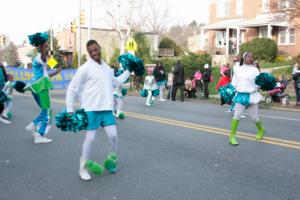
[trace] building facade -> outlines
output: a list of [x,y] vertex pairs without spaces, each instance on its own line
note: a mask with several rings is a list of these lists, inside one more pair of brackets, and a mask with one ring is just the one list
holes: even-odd
[[261,37],[273,39],[278,44],[278,53],[293,56],[299,54],[300,44],[300,30],[297,26],[298,22],[297,18],[292,21],[288,20],[286,16],[277,12],[289,8],[288,0],[213,0],[210,5],[210,11],[209,24],[205,26],[203,31],[209,33],[208,45],[208,49],[212,54],[221,55],[234,55],[239,53],[239,48],[242,43],[247,42],[257,37]]
[[[111,29],[95,28],[91,28],[91,38],[96,40],[100,44],[102,48],[102,54],[103,58],[107,60],[108,62],[114,53],[115,49],[120,48],[120,40],[116,31]],[[71,55],[77,51],[78,51],[79,39],[77,33],[72,33],[70,28],[65,28],[56,33],[55,36],[57,38],[59,47],[60,46],[60,51],[65,52],[72,53]],[[145,34],[150,44],[150,49],[151,53],[156,53],[158,50],[158,33],[146,32]],[[81,50],[81,55],[88,55],[86,47],[86,44],[89,38],[88,35],[88,31],[87,27],[81,27],[81,38],[80,42]]]

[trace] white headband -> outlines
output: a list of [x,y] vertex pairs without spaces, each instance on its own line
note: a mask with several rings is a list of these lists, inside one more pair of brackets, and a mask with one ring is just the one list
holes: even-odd
[[249,53],[247,52],[246,51],[243,55],[243,59],[245,60],[245,56]]

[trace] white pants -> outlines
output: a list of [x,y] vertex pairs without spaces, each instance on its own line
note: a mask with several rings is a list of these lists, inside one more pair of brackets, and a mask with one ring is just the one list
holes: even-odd
[[[258,112],[258,104],[251,104],[248,108],[248,113],[250,117],[254,122],[258,122],[259,121]],[[236,102],[234,109],[235,111],[234,116],[233,118],[237,120],[240,120],[242,114],[245,109],[245,106],[241,104],[237,103]]]
[[123,98],[119,97],[114,97],[115,109],[116,114],[120,114],[118,113],[122,112]]
[[[96,130],[87,130],[85,134],[85,139],[82,146],[82,156],[81,156],[84,160],[88,160],[90,158],[91,148],[92,143],[95,139],[96,135]],[[117,130],[115,125],[111,125],[109,126],[105,126],[104,129],[105,132],[108,137],[109,143],[109,152],[113,152],[117,153],[118,143],[118,139]]]
[[152,90],[148,90],[148,94],[146,102],[146,105],[151,105],[152,101]]
[[9,116],[7,116],[10,111],[10,110],[12,106],[12,101],[8,101],[4,102],[4,109],[2,113],[3,116],[7,118]]
[[165,87],[165,85],[159,85],[158,88],[159,86],[159,91],[160,99],[163,99],[163,95]]

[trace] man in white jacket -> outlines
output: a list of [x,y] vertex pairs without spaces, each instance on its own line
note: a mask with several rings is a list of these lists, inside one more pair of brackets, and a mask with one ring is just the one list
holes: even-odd
[[114,174],[117,170],[117,151],[118,139],[115,119],[112,112],[114,104],[113,93],[113,87],[116,87],[124,82],[128,79],[130,72],[127,70],[121,75],[116,78],[114,76],[113,70],[105,63],[101,59],[101,46],[94,40],[87,41],[87,49],[90,58],[79,68],[70,83],[67,92],[66,99],[67,111],[70,113],[74,112],[74,107],[75,99],[78,98],[82,108],[85,109],[88,116],[88,125],[82,148],[82,154],[80,160],[80,166],[79,175],[82,180],[91,180],[91,177],[86,168],[86,161],[90,158],[91,145],[95,138],[96,131],[100,126],[104,128],[104,130],[108,137],[109,141],[110,151],[108,156],[104,163],[105,168]]

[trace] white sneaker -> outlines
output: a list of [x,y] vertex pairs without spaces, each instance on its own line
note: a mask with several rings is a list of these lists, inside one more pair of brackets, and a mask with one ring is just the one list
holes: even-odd
[[86,166],[86,160],[85,160],[81,158],[80,159],[80,164],[79,175],[82,180],[88,181],[92,179],[88,171],[88,169],[87,171],[85,164]]
[[3,118],[4,117],[0,117],[0,121],[6,124],[11,124],[11,121],[8,120]]
[[28,131],[32,132],[36,132],[37,130],[37,128],[33,122],[32,122],[26,126],[25,129]]
[[241,117],[242,118],[246,118],[246,115],[242,114]]
[[48,143],[52,142],[52,139],[49,139],[44,136],[39,135],[35,135],[34,139],[34,143],[37,144],[44,143]]
[[145,105],[150,107],[152,105],[147,103]]
[[159,99],[159,101],[166,101],[166,100],[162,98],[163,99]]

